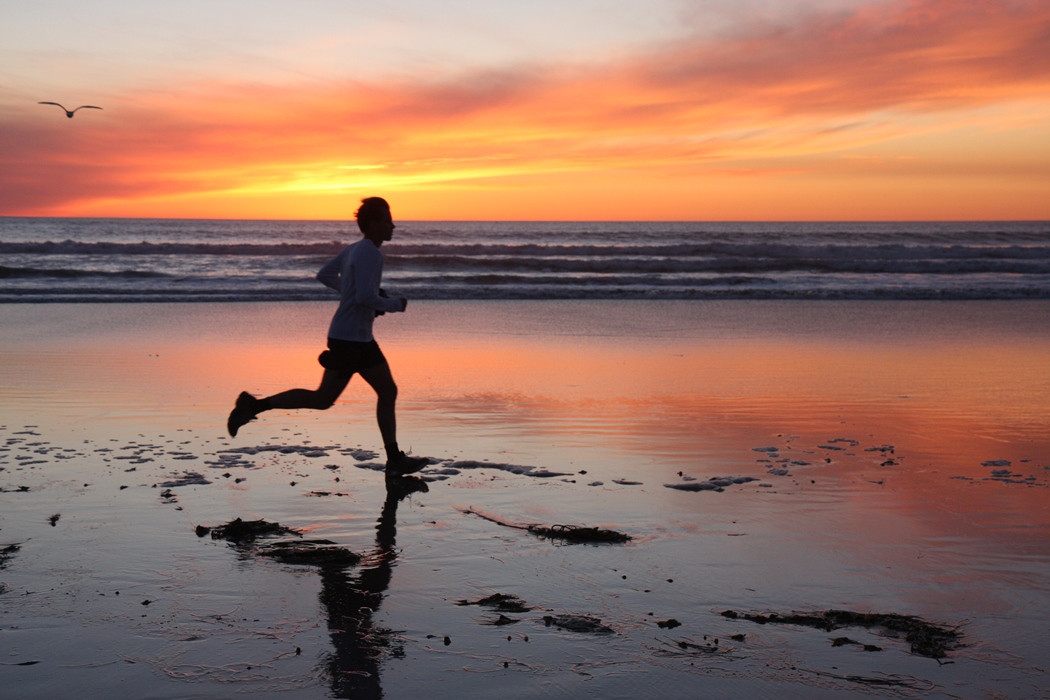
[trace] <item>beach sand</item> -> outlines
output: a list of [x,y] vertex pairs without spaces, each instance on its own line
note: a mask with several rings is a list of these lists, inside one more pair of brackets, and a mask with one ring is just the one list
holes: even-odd
[[[398,383],[401,447],[433,460],[420,481],[389,491],[377,466],[381,449],[370,391],[358,378],[329,412],[268,412],[230,439],[224,421],[239,390],[261,395],[316,383],[331,304],[0,305],[0,683],[5,698],[86,697],[184,698],[253,697],[746,697],[1050,697],[1046,635],[1050,627],[1050,302],[591,302],[412,302],[407,313],[380,318],[375,328]],[[286,563],[263,555],[266,541],[236,547],[201,530],[239,519],[275,522],[364,557],[348,568]],[[910,641],[879,626],[814,627],[753,622],[744,615],[830,610],[913,616],[962,635],[939,659],[912,652]],[[511,525],[583,525],[626,533],[627,543],[568,544]],[[519,606],[462,605],[494,594],[517,596]]]

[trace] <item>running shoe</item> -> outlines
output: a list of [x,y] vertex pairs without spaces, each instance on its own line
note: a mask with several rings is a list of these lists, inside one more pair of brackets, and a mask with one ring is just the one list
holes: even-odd
[[398,477],[414,473],[419,471],[429,464],[429,458],[408,456],[402,450],[397,455],[387,460],[385,471],[387,476]]
[[236,401],[235,407],[230,413],[227,424],[228,432],[231,437],[235,437],[240,427],[255,419],[258,412],[257,407],[259,400],[247,392],[241,392]]

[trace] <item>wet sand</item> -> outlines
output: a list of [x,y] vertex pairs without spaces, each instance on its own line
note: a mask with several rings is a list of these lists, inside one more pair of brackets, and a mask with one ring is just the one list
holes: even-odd
[[[398,379],[401,446],[433,460],[421,479],[390,490],[376,468],[381,448],[368,389],[358,380],[329,412],[268,413],[229,439],[224,419],[240,389],[262,394],[316,383],[330,304],[0,305],[0,683],[6,697],[102,696],[155,698],[274,697],[569,697],[1048,697],[1046,634],[1050,626],[1050,416],[1050,304],[1043,302],[421,302],[377,322],[377,335]],[[912,616],[961,633],[961,644],[938,659],[913,653],[910,641],[883,628],[757,624],[742,615],[830,610]],[[196,531],[238,519],[273,521],[363,557],[349,568],[284,563],[262,554],[266,540],[238,546]],[[628,543],[569,544],[499,523],[601,527],[630,535]],[[495,594],[517,596],[517,605],[463,605]]]

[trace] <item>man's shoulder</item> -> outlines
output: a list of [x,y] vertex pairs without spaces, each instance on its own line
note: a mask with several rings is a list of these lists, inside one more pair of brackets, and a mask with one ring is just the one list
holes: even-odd
[[344,249],[344,253],[357,259],[368,258],[377,258],[381,256],[379,249],[367,238],[362,239],[349,245]]

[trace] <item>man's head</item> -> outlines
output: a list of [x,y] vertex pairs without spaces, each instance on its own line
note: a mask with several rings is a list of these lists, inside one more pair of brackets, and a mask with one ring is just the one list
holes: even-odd
[[356,222],[364,236],[372,240],[378,246],[383,242],[391,239],[394,227],[389,206],[386,200],[380,197],[369,197],[362,200],[361,205],[355,213]]

